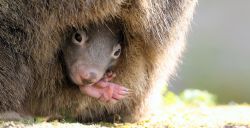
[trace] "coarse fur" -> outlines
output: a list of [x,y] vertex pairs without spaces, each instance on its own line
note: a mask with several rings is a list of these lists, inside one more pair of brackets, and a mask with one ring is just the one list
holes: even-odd
[[[12,0],[0,0],[0,87],[0,112],[11,111],[15,111],[19,113],[28,113],[32,115],[41,116],[56,115],[58,114],[71,117],[75,117],[83,121],[93,121],[106,120],[114,115],[120,115],[123,121],[133,122],[141,118],[151,102],[153,98],[159,98],[161,86],[169,79],[170,75],[174,73],[175,69],[185,45],[185,33],[187,32],[197,0],[117,0],[113,1],[107,0],[48,0],[44,1]],[[115,104],[106,104],[84,95],[80,91],[77,87],[72,85],[65,77],[64,65],[61,61],[61,48],[73,27],[85,27],[92,23],[103,24],[107,22],[111,23],[117,21],[122,25],[126,43],[122,48],[123,49],[120,60],[115,68],[117,76],[114,80],[114,82],[133,90],[132,96]]]

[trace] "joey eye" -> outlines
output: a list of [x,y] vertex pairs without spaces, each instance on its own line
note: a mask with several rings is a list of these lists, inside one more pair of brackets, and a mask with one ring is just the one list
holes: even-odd
[[74,37],[76,41],[81,42],[82,40],[82,36],[78,33],[76,33]]
[[83,44],[87,41],[88,37],[87,36],[86,31],[82,30],[83,31],[77,31],[77,32],[73,34],[72,38],[72,42],[78,45],[82,45]]
[[114,52],[114,56],[119,56],[120,55],[121,49],[118,49],[118,50]]
[[117,45],[113,48],[112,58],[113,57],[115,59],[116,59],[120,56],[121,52],[121,45],[119,44]]

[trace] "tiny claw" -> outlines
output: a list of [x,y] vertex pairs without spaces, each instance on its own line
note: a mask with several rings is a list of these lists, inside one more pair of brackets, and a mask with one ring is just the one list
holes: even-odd
[[121,91],[117,94],[122,95],[128,95],[130,93],[126,91]]
[[121,90],[126,92],[128,93],[132,93],[134,92],[130,89],[124,87],[123,86]]
[[125,87],[121,86],[120,85],[119,89],[125,91],[129,91],[129,89]]

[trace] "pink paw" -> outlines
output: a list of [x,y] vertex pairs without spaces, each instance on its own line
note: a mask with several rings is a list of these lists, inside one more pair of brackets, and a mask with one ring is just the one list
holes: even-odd
[[102,94],[99,98],[100,101],[106,102],[110,102],[114,103],[126,97],[129,93],[129,89],[126,88],[117,84],[116,84],[109,82],[101,81],[97,83],[96,86],[102,88]]
[[110,71],[105,74],[103,79],[96,83],[92,85],[86,86],[80,86],[80,91],[87,95],[98,99],[101,101],[105,102],[109,102],[114,103],[126,97],[130,92],[130,90],[120,85],[110,82],[108,81],[110,81],[117,75]]
[[102,80],[107,81],[111,81],[115,76],[116,78],[116,74],[111,71],[109,71],[105,73],[104,76]]
[[109,82],[103,81],[99,81],[93,85],[87,86],[80,86],[80,90],[85,94],[92,97],[99,99],[101,101],[106,102],[110,102],[115,103],[115,102],[124,98],[129,94],[129,89],[126,88],[117,84],[116,84]]

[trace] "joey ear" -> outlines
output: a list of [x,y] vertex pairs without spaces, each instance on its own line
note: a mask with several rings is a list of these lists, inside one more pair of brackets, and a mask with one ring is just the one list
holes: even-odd
[[118,35],[119,43],[122,44],[120,43],[124,42],[124,34],[122,30],[119,30]]

